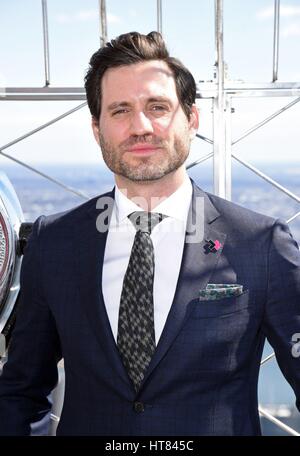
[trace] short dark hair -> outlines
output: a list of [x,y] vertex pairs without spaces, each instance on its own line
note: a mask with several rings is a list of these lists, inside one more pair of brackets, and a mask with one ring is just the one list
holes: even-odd
[[141,34],[137,32],[131,32],[123,34],[112,40],[93,54],[89,63],[89,68],[85,77],[85,86],[88,104],[92,116],[98,119],[101,112],[101,84],[104,73],[110,68],[124,66],[152,60],[161,60],[165,62],[172,72],[174,77],[178,99],[188,119],[190,118],[191,109],[196,97],[196,83],[190,71],[177,59],[170,56],[163,39],[160,33],[154,31],[146,35]]

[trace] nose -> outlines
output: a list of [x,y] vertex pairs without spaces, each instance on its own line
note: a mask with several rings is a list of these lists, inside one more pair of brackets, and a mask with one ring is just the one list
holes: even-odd
[[151,121],[143,111],[139,111],[132,114],[131,119],[131,123],[130,127],[132,136],[133,135],[137,135],[139,136],[153,133],[153,126]]

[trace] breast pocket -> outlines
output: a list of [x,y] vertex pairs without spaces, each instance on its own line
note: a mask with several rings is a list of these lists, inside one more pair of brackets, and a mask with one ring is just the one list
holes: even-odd
[[211,318],[215,317],[224,316],[235,313],[247,308],[249,305],[249,290],[245,290],[241,295],[237,296],[227,297],[220,299],[216,299],[204,301],[197,300],[194,304],[194,307],[190,315],[190,318],[200,319],[205,318]]
[[190,312],[174,345],[174,349],[177,349],[177,360],[179,356],[179,351],[184,352],[185,366],[187,372],[191,368],[198,379],[202,379],[210,378],[212,373],[218,374],[220,380],[232,372],[250,355],[253,350],[253,342],[257,332],[257,325],[255,314],[254,301],[250,307],[249,291],[245,290],[240,296],[229,297],[218,300],[201,301],[197,300],[192,303],[193,307]]

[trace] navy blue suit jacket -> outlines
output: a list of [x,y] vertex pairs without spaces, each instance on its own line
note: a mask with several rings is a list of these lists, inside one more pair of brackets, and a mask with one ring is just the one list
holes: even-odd
[[[101,211],[96,208],[97,198],[63,214],[39,218],[36,222],[24,258],[21,277],[21,300],[8,358],[0,382],[0,434],[5,435],[25,435],[30,433],[30,424],[44,416],[52,406],[47,397],[57,382],[57,361],[64,357],[66,380],[64,404],[57,435],[260,435],[257,396],[257,382],[265,336],[274,348],[281,370],[295,391],[298,408],[300,403],[300,357],[292,355],[293,335],[300,332],[300,256],[298,248],[285,223],[256,213],[215,196],[203,192],[193,183],[193,198],[189,215],[195,216],[195,197],[204,198],[205,214],[204,239],[197,243],[186,243],[175,295],[164,329],[140,389],[136,394],[121,360],[111,329],[103,299],[101,284],[106,235],[96,230],[96,219]],[[199,289],[205,288],[207,283],[237,283],[243,285],[244,291],[240,296],[208,301],[198,301]],[[219,240],[222,246],[217,252],[204,253],[207,239]]]

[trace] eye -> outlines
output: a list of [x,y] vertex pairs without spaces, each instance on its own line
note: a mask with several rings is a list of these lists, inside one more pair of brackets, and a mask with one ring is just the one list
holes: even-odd
[[112,115],[113,116],[124,114],[125,114],[130,111],[126,108],[121,108],[123,109],[118,109],[118,110],[113,112]]
[[163,105],[161,105],[155,104],[157,105],[153,105],[149,108],[153,111],[166,111],[168,110],[167,106]]
[[168,105],[162,104],[154,104],[149,106],[149,112],[154,118],[158,117],[162,117],[166,116],[169,112],[170,110]]

